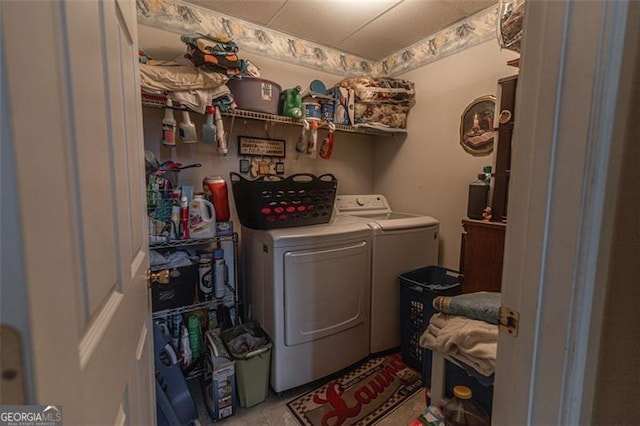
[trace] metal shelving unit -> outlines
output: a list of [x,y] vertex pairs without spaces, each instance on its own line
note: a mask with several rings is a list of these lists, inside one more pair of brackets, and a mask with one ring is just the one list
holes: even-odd
[[[221,242],[226,241],[232,241],[234,254],[234,287],[227,282],[226,284],[227,288],[234,292],[235,323],[239,323],[240,310],[238,274],[238,233],[233,233],[232,235],[209,238],[178,240],[173,240],[162,243],[154,243],[149,245],[149,249],[157,249],[178,248],[210,244],[215,244],[218,248]],[[152,317],[156,319],[189,312],[222,304],[222,299],[213,299],[208,301],[200,302],[174,308],[153,312]]]
[[[279,115],[236,109],[227,112],[223,112],[222,115],[227,117],[238,118],[300,126],[304,125],[301,120]],[[343,132],[362,134],[391,137],[397,134],[407,133],[406,129],[391,129],[387,130],[379,128],[362,125],[353,126],[336,124],[336,131]],[[158,108],[166,108],[166,98],[161,95],[151,95],[143,92],[142,97],[142,105],[147,107]],[[176,110],[187,109],[175,103],[172,108]],[[326,123],[322,122],[319,128],[329,128]]]
[[[207,238],[180,240],[173,240],[161,243],[155,243],[149,244],[149,249],[161,249],[190,247],[213,244],[220,248],[220,243],[227,241],[233,241],[233,247],[234,287],[228,281],[225,286],[234,293],[234,302],[235,316],[233,320],[235,324],[240,324],[240,312],[241,308],[239,291],[238,272],[238,233],[233,233],[232,235]],[[176,314],[183,314],[196,311],[203,309],[217,309],[223,306],[223,298],[215,298],[210,300],[158,311],[152,312],[152,319],[155,320],[165,318],[169,319]],[[184,372],[186,380],[190,380],[200,376],[204,372],[203,357],[195,365]]]

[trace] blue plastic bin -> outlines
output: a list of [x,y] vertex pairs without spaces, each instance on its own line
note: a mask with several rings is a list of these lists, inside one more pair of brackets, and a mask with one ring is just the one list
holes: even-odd
[[429,365],[431,365],[431,351],[422,348],[419,344],[420,337],[428,325],[429,319],[435,312],[431,302],[437,296],[443,295],[447,296],[461,294],[460,284],[461,272],[439,266],[426,266],[401,274],[399,278],[401,295],[401,354],[404,362],[409,366],[419,371],[423,370],[424,357],[428,357]]

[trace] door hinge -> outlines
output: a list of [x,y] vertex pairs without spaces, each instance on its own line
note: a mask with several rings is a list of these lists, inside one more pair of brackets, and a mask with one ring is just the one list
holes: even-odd
[[499,312],[499,327],[500,331],[504,332],[514,337],[517,337],[519,329],[519,325],[520,313],[518,312],[503,306],[501,306]]
[[23,359],[21,337],[17,329],[13,327],[5,325],[0,325],[0,341],[2,341],[2,345],[0,345],[0,404],[5,405],[19,405],[26,404],[26,386],[25,379],[22,367]]

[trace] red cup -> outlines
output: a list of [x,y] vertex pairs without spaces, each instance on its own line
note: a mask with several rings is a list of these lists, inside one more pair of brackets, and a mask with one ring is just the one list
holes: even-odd
[[203,189],[206,195],[207,193],[214,206],[216,218],[216,222],[228,221],[230,218],[230,213],[228,199],[228,191],[226,182],[222,176],[208,176],[203,179]]

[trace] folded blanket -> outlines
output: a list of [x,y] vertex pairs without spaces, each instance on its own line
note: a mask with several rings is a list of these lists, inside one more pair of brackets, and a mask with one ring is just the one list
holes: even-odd
[[494,324],[499,324],[499,312],[501,304],[501,293],[493,292],[477,292],[473,293],[469,293],[453,296],[438,296],[433,299],[432,306],[438,311],[446,314],[457,315],[461,315],[472,319],[485,321]]
[[192,66],[155,66],[139,63],[140,75],[140,84],[143,89],[166,91],[195,90],[200,89],[213,89],[223,85],[228,81],[228,77],[223,74],[215,72],[200,70]]
[[204,114],[207,106],[212,104],[213,101],[220,98],[231,96],[231,92],[227,86],[224,83],[223,85],[210,89],[202,89],[175,91],[167,92],[167,94],[174,102],[178,102],[180,105],[185,106],[196,112]]
[[431,317],[429,325],[420,338],[420,343],[422,347],[447,354],[469,365],[485,376],[489,376],[495,372],[495,366],[497,347],[498,326],[460,316],[454,316],[437,313]]

